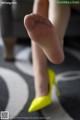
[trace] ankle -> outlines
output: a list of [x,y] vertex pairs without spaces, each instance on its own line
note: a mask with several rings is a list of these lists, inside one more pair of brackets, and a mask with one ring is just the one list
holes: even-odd
[[39,92],[39,89],[36,93],[35,97],[45,96],[48,95],[48,88],[45,90],[40,90]]
[[38,83],[36,81],[35,85],[35,89],[36,97],[44,96],[48,94],[49,89],[48,84],[48,79],[40,79],[42,80],[38,79],[39,80]]

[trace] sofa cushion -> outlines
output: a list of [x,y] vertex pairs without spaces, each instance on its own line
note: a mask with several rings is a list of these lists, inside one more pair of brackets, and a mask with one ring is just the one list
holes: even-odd
[[32,12],[33,1],[35,0],[14,0],[12,1],[16,2],[16,4],[12,4],[11,8],[12,10],[12,19],[17,20],[21,21],[20,20],[22,21],[25,15]]
[[71,15],[68,26],[66,32],[66,36],[80,36],[80,12],[76,11],[77,10],[72,10]]

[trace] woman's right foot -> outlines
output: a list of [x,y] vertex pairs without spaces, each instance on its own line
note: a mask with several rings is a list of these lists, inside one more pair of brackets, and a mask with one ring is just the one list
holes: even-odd
[[50,61],[56,64],[58,64],[62,62],[63,62],[64,58],[64,54],[62,48],[60,44],[60,40],[59,42],[58,38],[55,28],[51,22],[45,18],[39,15],[33,14],[29,14],[31,15],[26,15],[24,19],[24,23],[30,38],[38,44],[39,44],[39,45],[43,50],[46,55]]
[[32,112],[42,109],[47,106],[51,104],[52,102],[52,97],[51,96],[52,92],[52,88],[54,84],[55,86],[55,74],[52,70],[48,69],[49,83],[48,82],[49,87],[47,95],[41,96],[33,99],[33,100],[28,110],[28,112]]

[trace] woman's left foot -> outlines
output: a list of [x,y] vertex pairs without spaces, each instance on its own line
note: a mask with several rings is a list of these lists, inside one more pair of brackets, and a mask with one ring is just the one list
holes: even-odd
[[34,13],[27,15],[26,15],[24,19],[24,24],[26,28],[30,38],[40,46],[50,61],[56,64],[60,64],[59,63],[63,62],[64,58],[64,56],[63,52],[62,47],[59,40],[58,41],[58,36],[55,28],[51,22],[47,19],[37,14],[32,14]]

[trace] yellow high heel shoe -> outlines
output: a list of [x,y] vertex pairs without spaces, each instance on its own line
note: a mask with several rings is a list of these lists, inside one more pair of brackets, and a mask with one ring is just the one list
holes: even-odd
[[48,95],[47,96],[43,96],[36,98],[34,98],[28,110],[28,112],[33,112],[41,109],[51,104],[52,102],[51,96],[52,86],[55,85],[57,90],[58,95],[60,95],[60,93],[58,89],[57,85],[55,81],[55,73],[50,69],[48,69],[49,79],[49,84],[50,88],[48,89],[50,89]]

